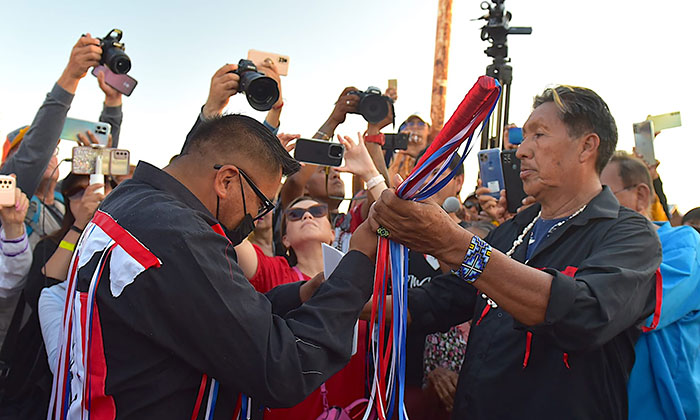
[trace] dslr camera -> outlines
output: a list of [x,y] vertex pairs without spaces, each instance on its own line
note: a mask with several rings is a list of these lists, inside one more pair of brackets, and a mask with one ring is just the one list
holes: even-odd
[[100,63],[108,67],[114,74],[127,74],[131,68],[131,63],[130,59],[126,53],[124,44],[120,42],[122,37],[122,31],[118,29],[113,29],[104,37],[100,39],[100,46],[102,49],[102,55]]
[[357,107],[357,112],[352,112],[354,113],[362,115],[364,119],[370,123],[377,123],[383,120],[388,115],[389,106],[393,106],[393,101],[388,97],[383,95],[377,87],[369,86],[366,91],[352,91],[348,92],[348,95],[355,95],[359,97],[360,101]]
[[239,92],[245,92],[248,101],[252,108],[259,111],[266,111],[270,110],[279,98],[279,89],[276,81],[260,72],[252,61],[245,59],[241,59],[238,64],[238,69],[232,72],[240,76],[239,87]]

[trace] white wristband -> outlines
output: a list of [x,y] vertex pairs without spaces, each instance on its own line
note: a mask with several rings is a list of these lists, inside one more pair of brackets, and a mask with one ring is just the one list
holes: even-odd
[[375,176],[366,182],[367,188],[369,190],[380,184],[384,181],[384,177],[380,174]]

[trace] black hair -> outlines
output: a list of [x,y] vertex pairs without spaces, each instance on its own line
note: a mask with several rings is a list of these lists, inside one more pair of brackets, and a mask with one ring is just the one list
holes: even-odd
[[[244,155],[248,159],[252,159],[271,170],[282,170],[283,175],[288,176],[298,171],[300,167],[299,163],[289,155],[275,135],[263,125],[251,117],[238,114],[230,114],[206,121],[194,132],[191,139],[184,148],[183,155],[198,153],[202,155],[210,153],[223,154],[230,151]],[[218,162],[223,164],[228,162]]]
[[590,132],[597,134],[600,140],[596,162],[596,169],[599,175],[608,162],[616,148],[618,135],[615,121],[607,105],[600,96],[590,89],[565,85],[561,85],[553,88],[548,88],[540,95],[535,97],[533,103],[533,110],[546,102],[552,102],[556,104],[562,121],[567,127],[568,135],[575,138]]
[[65,211],[60,228],[56,231],[45,236],[45,238],[57,243],[67,234],[71,227],[76,222],[70,206],[70,196],[81,190],[80,181],[89,181],[89,175],[78,175],[71,172],[60,182],[60,191],[63,196]]

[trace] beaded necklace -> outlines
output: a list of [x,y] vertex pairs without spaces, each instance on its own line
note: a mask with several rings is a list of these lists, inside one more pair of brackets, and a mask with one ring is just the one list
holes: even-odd
[[[521,245],[525,238],[535,225],[536,221],[540,219],[541,215],[541,209],[536,217],[526,226],[518,237],[514,241],[510,250],[505,253],[506,256],[511,258],[517,247]],[[584,205],[570,216],[551,227],[546,235],[548,236],[558,228],[584,211],[587,205]],[[483,292],[480,297],[487,300],[488,305],[494,308],[498,307],[497,303],[490,298]],[[529,261],[529,258],[525,263],[526,265]]]

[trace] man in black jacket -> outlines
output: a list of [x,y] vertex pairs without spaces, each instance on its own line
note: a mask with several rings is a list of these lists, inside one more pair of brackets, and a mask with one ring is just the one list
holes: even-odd
[[254,291],[236,263],[234,246],[251,232],[254,219],[261,217],[273,208],[269,199],[278,188],[282,174],[292,173],[299,167],[268,129],[247,116],[229,115],[204,123],[188,144],[183,154],[162,171],[141,161],[132,179],[124,182],[108,196],[86,229],[76,250],[67,285],[68,313],[60,346],[50,413],[52,418],[84,418],[87,410],[92,418],[197,419],[230,419],[251,403],[242,393],[267,407],[294,406],[347,363],[350,357],[353,328],[360,310],[371,294],[373,258],[376,251],[376,236],[365,225],[336,271],[315,293],[299,283],[281,286],[265,296]]
[[[599,175],[615,149],[618,131],[606,103],[590,89],[560,85],[535,98],[534,109],[523,128],[524,139],[518,151],[524,190],[539,203],[524,210],[489,234],[483,241],[456,225],[437,205],[399,200],[392,191],[385,191],[371,213],[370,225],[416,251],[432,254],[456,270],[457,274],[437,278],[424,287],[409,290],[409,309],[414,328],[438,332],[470,319],[472,328],[454,402],[453,418],[487,419],[522,418],[553,419],[627,419],[626,383],[634,361],[634,345],[640,333],[640,323],[654,311],[654,274],[661,262],[661,248],[653,227],[643,216],[620,206],[610,190],[601,186]],[[426,232],[441,232],[439,238]]]

